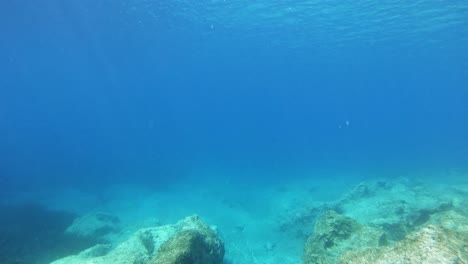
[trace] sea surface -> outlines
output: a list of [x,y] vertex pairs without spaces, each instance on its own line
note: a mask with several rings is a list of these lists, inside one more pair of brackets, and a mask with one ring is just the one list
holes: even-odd
[[105,0],[2,0],[0,4],[0,227],[0,263],[41,264],[78,252],[88,246],[86,241],[74,242],[62,237],[62,233],[75,217],[100,210],[119,217],[124,229],[135,230],[154,217],[166,225],[196,213],[209,224],[218,226],[226,246],[225,263],[300,263],[305,237],[299,236],[286,243],[277,229],[278,215],[296,214],[297,205],[320,201],[335,201],[362,181],[379,179],[416,181],[429,187],[441,184],[468,189],[468,1],[414,0],[354,1],[332,0]]

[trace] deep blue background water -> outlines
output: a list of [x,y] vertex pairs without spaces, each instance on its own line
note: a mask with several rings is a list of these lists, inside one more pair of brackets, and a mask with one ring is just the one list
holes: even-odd
[[257,171],[261,180],[272,171],[289,173],[308,170],[367,171],[386,173],[393,170],[430,169],[466,166],[468,159],[468,4],[463,1],[314,1],[136,1],[132,2],[106,1],[8,1],[0,3],[0,184],[38,187],[49,185],[100,185],[123,181],[175,182],[190,174],[207,170],[234,174],[241,171]]

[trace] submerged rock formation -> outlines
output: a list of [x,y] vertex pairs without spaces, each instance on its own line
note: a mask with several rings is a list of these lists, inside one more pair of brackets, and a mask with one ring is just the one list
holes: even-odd
[[403,240],[392,246],[368,249],[361,251],[350,251],[345,253],[339,260],[338,264],[391,264],[395,263],[408,264],[437,264],[468,263],[468,232],[454,232],[434,225],[430,225],[422,229],[409,235]]
[[322,264],[335,263],[343,252],[354,249],[370,247],[375,247],[381,245],[386,244],[386,239],[384,233],[380,230],[365,226],[360,224],[352,218],[340,215],[334,211],[326,211],[321,217],[316,224],[313,235],[308,238],[304,249],[303,264]]
[[187,230],[179,233],[164,243],[159,249],[155,259],[152,263],[155,264],[213,264],[222,263],[224,252],[224,248],[222,242],[214,236],[213,232],[207,232],[203,233],[195,230]]
[[84,251],[77,255],[71,256],[56,261],[51,264],[126,264],[130,263],[143,264],[180,264],[191,263],[221,264],[224,256],[224,244],[215,231],[201,221],[198,216],[192,216],[184,219],[173,225],[167,225],[156,227],[141,229],[128,239],[113,249],[106,245],[99,245]]
[[454,231],[435,225],[429,225],[408,235],[402,240],[392,245],[387,245],[386,235],[378,229],[362,225],[351,218],[340,215],[332,211],[327,211],[318,221],[313,234],[306,243],[304,251],[303,264],[330,264],[334,263],[345,264],[391,264],[395,263],[406,264],[413,264],[444,263],[448,264],[459,263],[468,263],[468,230]]
[[303,264],[330,264],[334,263],[347,264],[390,264],[397,263],[402,264],[445,263],[450,264],[468,263],[468,217],[466,207],[466,193],[458,192],[450,192],[443,189],[436,193],[420,186],[400,182],[388,183],[379,181],[360,184],[332,207],[336,211],[326,211],[316,223],[313,233],[308,239],[305,245],[303,259]]
[[293,208],[285,213],[280,214],[278,218],[278,231],[291,235],[295,238],[302,239],[307,239],[311,229],[313,229],[315,222],[322,212],[329,209],[327,204],[323,203],[311,203],[310,205],[302,206],[304,207]]
[[461,193],[457,194],[449,190],[444,190],[433,189],[418,183],[410,183],[406,180],[401,179],[388,182],[381,180],[363,182],[351,191],[335,204],[334,210],[342,214],[356,219],[359,223],[381,229],[385,232],[389,241],[394,242],[400,241],[408,234],[418,230],[430,224],[439,224],[438,217],[458,211],[462,214],[464,214],[461,210],[464,206],[462,201],[466,201],[466,194]]

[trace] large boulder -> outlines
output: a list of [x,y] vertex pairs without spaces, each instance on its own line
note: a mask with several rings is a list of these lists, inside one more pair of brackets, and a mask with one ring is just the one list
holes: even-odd
[[468,263],[468,232],[456,232],[434,225],[430,225],[422,229],[409,235],[403,240],[394,245],[377,248],[368,249],[360,251],[350,251],[343,254],[338,263],[341,264],[391,264],[395,263],[404,264],[441,264]]
[[362,225],[353,219],[339,214],[334,211],[326,211],[316,223],[313,234],[309,237],[306,243],[302,260],[303,264],[322,264],[335,263],[343,252],[354,249],[379,246],[386,243],[386,238],[382,231],[377,229]]
[[[218,237],[215,231],[201,221],[198,216],[192,216],[184,219],[173,225],[169,225],[140,229],[136,233],[113,249],[103,245],[99,245],[84,251],[77,255],[71,256],[56,261],[51,264],[86,264],[90,263],[97,264],[145,264],[149,263],[166,264],[175,263],[173,264],[194,263],[221,264],[224,256],[224,244]],[[207,262],[182,262],[186,260],[198,260]]]
[[215,236],[214,232],[210,231],[205,233],[195,230],[187,230],[179,233],[175,236],[164,243],[159,249],[155,259],[152,263],[157,264],[217,264],[222,263],[224,252],[223,242]]

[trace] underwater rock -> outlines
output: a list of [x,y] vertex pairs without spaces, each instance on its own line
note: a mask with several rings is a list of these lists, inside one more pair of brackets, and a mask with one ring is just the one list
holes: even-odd
[[359,184],[351,191],[346,195],[346,199],[353,200],[355,200],[367,198],[377,195],[382,191],[389,190],[394,187],[395,183],[391,182],[381,179],[377,179],[375,180],[371,180],[363,182]]
[[434,219],[436,215],[451,211],[458,211],[463,212],[463,202],[467,199],[461,194],[457,194],[444,189],[438,189],[433,186],[428,186],[414,183],[404,179],[395,179],[387,182],[380,180],[367,181],[360,184],[338,201],[332,208],[339,213],[344,214],[355,219],[362,224],[381,229],[385,232],[390,243],[396,242],[402,240],[408,234],[430,224],[440,224]]
[[370,247],[374,247],[386,244],[386,239],[384,233],[380,230],[362,225],[353,219],[339,214],[334,211],[326,211],[316,223],[313,234],[308,239],[305,245],[302,264],[322,264],[335,263],[341,254],[347,250]]
[[224,249],[223,242],[215,236],[213,231],[201,233],[200,231],[192,230],[186,230],[179,233],[164,243],[159,249],[155,259],[152,263],[155,264],[218,264],[222,263],[224,255]]
[[408,214],[407,219],[408,225],[413,226],[419,226],[424,224],[428,222],[433,214],[434,214],[447,211],[453,208],[453,206],[451,202],[447,202],[434,206],[436,207],[428,208],[419,208],[414,210]]
[[387,182],[383,180],[372,180],[368,181],[362,182],[353,188],[352,190],[345,194],[343,198],[338,201],[333,209],[334,210],[339,213],[342,213],[347,210],[347,206],[351,203],[363,200],[372,199],[377,196],[381,195],[381,194],[390,190],[396,185],[391,182]]
[[[467,248],[459,245],[467,245],[468,229],[468,218],[466,207],[466,195],[441,189],[432,186],[415,185],[403,180],[392,180],[391,182],[375,181],[365,182],[360,184],[331,207],[336,211],[326,211],[316,224],[313,235],[308,238],[304,251],[303,264],[317,263],[321,264],[336,263],[340,260],[342,264],[368,263],[468,263],[466,259]],[[425,253],[431,245],[435,248],[435,252]],[[410,256],[405,258],[405,254]]]
[[331,209],[329,205],[325,203],[311,203],[305,206],[297,208],[292,208],[288,211],[280,215],[278,221],[278,228],[280,232],[284,233],[288,233],[296,238],[303,239],[307,239],[310,233],[310,231],[314,226],[314,224],[321,213],[325,211]]
[[[198,257],[204,260],[219,260],[219,262],[202,262],[205,263],[221,263],[224,256],[224,245],[213,230],[201,221],[198,216],[192,216],[184,219],[173,225],[169,225],[140,229],[128,239],[120,244],[115,248],[107,252],[104,250],[93,250],[89,249],[77,255],[71,256],[56,261],[51,264],[120,264],[135,263],[139,264],[154,263],[198,263],[196,262],[178,262],[179,258],[170,259],[170,254],[180,252],[190,252],[190,256]],[[88,252],[96,252],[105,253],[105,254],[97,256]],[[178,251],[172,251],[176,245],[179,245]],[[160,262],[163,260],[175,260],[175,262]]]
[[65,233],[75,235],[79,237],[102,239],[109,234],[118,232],[120,230],[118,217],[105,213],[100,212],[96,213],[89,214],[76,218],[71,225],[67,229]]
[[98,244],[81,252],[78,254],[83,258],[89,258],[103,256],[110,252],[112,250],[112,246],[109,244]]
[[395,263],[406,264],[428,264],[432,263],[436,264],[453,263],[468,263],[468,232],[454,232],[435,225],[430,225],[422,229],[409,235],[403,240],[394,245],[358,251],[350,251],[343,254],[338,263],[343,264],[391,264]]
[[457,232],[468,232],[468,218],[465,214],[461,214],[464,212],[459,212],[452,210],[451,210],[443,212],[432,215],[430,221],[429,219],[429,223],[435,225],[439,225],[446,229]]

